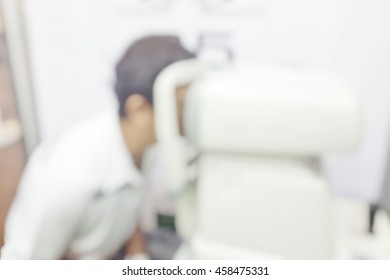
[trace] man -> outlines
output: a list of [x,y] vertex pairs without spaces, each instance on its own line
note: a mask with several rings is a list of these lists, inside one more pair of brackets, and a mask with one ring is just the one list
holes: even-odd
[[[131,45],[117,65],[115,91],[119,102],[119,112],[107,113],[81,123],[73,127],[54,143],[44,143],[36,150],[27,167],[6,223],[5,244],[1,252],[2,259],[113,259],[121,249],[127,247],[127,256],[132,258],[145,251],[142,233],[138,227],[141,202],[145,192],[142,175],[142,159],[148,147],[156,142],[153,106],[153,83],[157,76],[165,67],[177,61],[193,58],[193,54],[184,49],[176,37],[160,36],[142,38]],[[185,88],[179,88],[177,94],[178,98],[178,110],[181,111]]]

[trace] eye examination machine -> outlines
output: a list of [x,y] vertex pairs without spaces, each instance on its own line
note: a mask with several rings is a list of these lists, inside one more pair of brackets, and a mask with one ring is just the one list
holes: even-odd
[[[148,189],[141,220],[146,234],[156,237],[158,250],[167,254],[156,259],[171,259],[174,251],[176,259],[390,259],[390,186],[389,140],[390,132],[390,37],[386,35],[390,29],[390,1],[382,0],[228,0],[55,0],[39,0],[23,1],[3,0],[4,20],[12,75],[20,117],[20,125],[27,156],[31,155],[39,143],[53,141],[71,126],[108,110],[117,110],[115,87],[117,63],[128,47],[141,38],[149,36],[174,36],[198,59],[178,62],[164,69],[155,81],[146,83],[154,86],[152,104],[158,147],[153,144],[145,153],[143,176]],[[139,65],[139,75],[154,65]],[[166,223],[172,231],[173,236],[164,237]]]
[[[185,241],[176,254],[176,258],[215,259],[327,259],[337,258],[334,224],[334,203],[331,188],[321,166],[321,156],[353,150],[358,144],[362,128],[360,107],[356,96],[346,81],[334,74],[318,70],[270,65],[250,65],[237,63],[209,70],[194,59],[171,65],[160,74],[155,84],[156,124],[158,142],[164,159],[170,193],[178,198],[176,228]],[[186,148],[176,144],[179,133],[175,100],[175,88],[180,85],[190,85],[185,105],[184,132],[189,142]]]

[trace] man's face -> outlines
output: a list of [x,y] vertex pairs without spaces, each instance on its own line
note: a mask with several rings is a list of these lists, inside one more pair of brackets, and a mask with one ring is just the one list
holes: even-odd
[[[126,102],[126,112],[128,123],[131,124],[131,127],[137,127],[137,130],[141,131],[138,136],[144,144],[147,145],[152,144],[156,142],[155,121],[154,110],[150,103],[140,94],[134,94],[130,96]],[[183,135],[183,118],[185,97],[186,97],[188,86],[179,86],[176,91],[176,105],[178,118],[178,122],[180,135]]]

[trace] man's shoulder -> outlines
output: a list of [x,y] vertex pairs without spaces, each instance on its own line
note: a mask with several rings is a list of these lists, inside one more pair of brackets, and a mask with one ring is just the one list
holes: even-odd
[[109,123],[105,114],[99,114],[71,126],[67,130],[54,140],[46,142],[41,144],[34,153],[31,159],[31,165],[35,165],[36,172],[41,173],[40,176],[46,176],[46,180],[63,181],[74,184],[84,184],[92,183],[98,179],[101,170],[104,169],[104,165],[109,154],[107,150],[107,133],[109,133]]
[[55,156],[66,159],[69,157],[78,157],[79,161],[78,162],[85,160],[90,159],[90,156],[86,157],[85,156],[92,152],[91,156],[99,156],[99,153],[95,153],[104,146],[107,125],[104,118],[100,115],[95,116],[74,124],[68,128],[60,135],[53,140],[42,144],[40,148],[46,152],[48,156]]

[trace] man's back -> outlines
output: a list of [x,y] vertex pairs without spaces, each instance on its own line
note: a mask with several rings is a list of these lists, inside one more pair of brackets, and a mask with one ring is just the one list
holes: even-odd
[[134,230],[143,191],[140,174],[133,163],[121,135],[118,118],[114,112],[108,112],[82,122],[69,129],[63,136],[50,143],[44,143],[35,151],[24,173],[17,195],[7,219],[5,237],[5,245],[2,250],[2,258],[31,259],[85,258],[99,259],[111,257],[123,246]]

